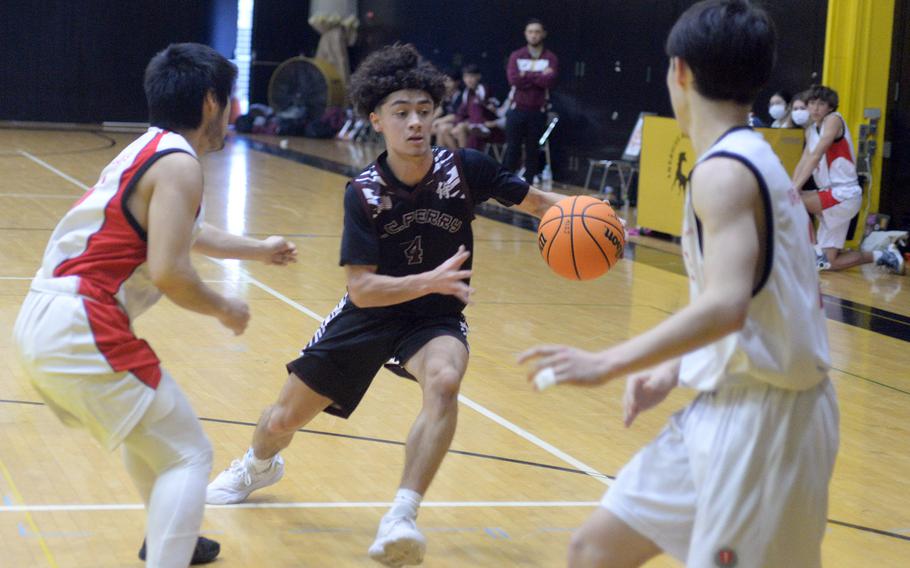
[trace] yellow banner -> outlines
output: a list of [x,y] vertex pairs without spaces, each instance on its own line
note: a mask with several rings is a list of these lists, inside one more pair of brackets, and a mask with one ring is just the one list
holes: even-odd
[[[689,176],[696,160],[696,155],[689,139],[683,136],[675,119],[652,116],[645,116],[644,124],[638,190],[638,226],[674,236],[680,236],[684,203],[684,196]],[[800,158],[803,146],[803,131],[799,129],[776,129],[756,128],[772,146],[787,170],[791,175]]]

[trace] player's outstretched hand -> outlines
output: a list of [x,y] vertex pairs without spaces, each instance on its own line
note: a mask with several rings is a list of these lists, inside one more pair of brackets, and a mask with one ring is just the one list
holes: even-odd
[[578,386],[596,386],[604,383],[610,378],[607,374],[603,354],[591,352],[563,345],[539,345],[520,354],[518,358],[519,364],[532,363],[528,373],[528,381],[533,382],[539,391],[555,384],[565,383]]
[[462,266],[470,256],[470,252],[462,245],[455,254],[430,272],[431,292],[436,293],[455,296],[465,304],[469,304],[471,295],[475,291],[464,281],[472,276],[471,270],[461,270]]
[[250,313],[249,308],[246,302],[238,298],[226,297],[221,311],[217,316],[222,325],[233,331],[235,335],[240,335],[245,331],[250,319]]
[[262,241],[262,251],[261,260],[267,264],[283,266],[297,261],[297,248],[295,244],[280,236],[270,236]]
[[644,372],[633,374],[628,377],[623,402],[624,426],[630,427],[637,415],[657,405],[664,400],[671,390],[678,384],[678,365],[669,365],[665,364]]

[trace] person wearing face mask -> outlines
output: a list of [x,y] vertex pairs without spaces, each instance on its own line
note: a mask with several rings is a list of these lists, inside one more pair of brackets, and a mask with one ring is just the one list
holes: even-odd
[[808,98],[808,91],[803,91],[793,96],[790,105],[790,127],[795,128],[805,128],[809,121]]
[[769,104],[769,114],[773,120],[770,126],[772,128],[787,128],[792,127],[792,123],[790,115],[791,107],[790,105],[792,97],[788,91],[784,90],[779,90],[770,97]]

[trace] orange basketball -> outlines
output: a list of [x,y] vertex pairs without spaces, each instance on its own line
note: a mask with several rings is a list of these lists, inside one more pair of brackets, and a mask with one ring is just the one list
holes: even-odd
[[587,196],[571,196],[560,201],[549,209],[541,219],[538,230],[538,244],[542,256],[552,270],[561,276],[574,280],[587,280],[599,277],[613,267],[622,255],[625,242],[623,225],[611,207],[601,200]]

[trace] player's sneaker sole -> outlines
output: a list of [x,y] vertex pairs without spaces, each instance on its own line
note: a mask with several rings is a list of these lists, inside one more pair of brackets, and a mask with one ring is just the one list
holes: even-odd
[[384,565],[397,568],[403,566],[422,564],[427,544],[425,538],[419,531],[409,529],[399,529],[388,537],[378,538],[369,549],[368,554],[374,560]]

